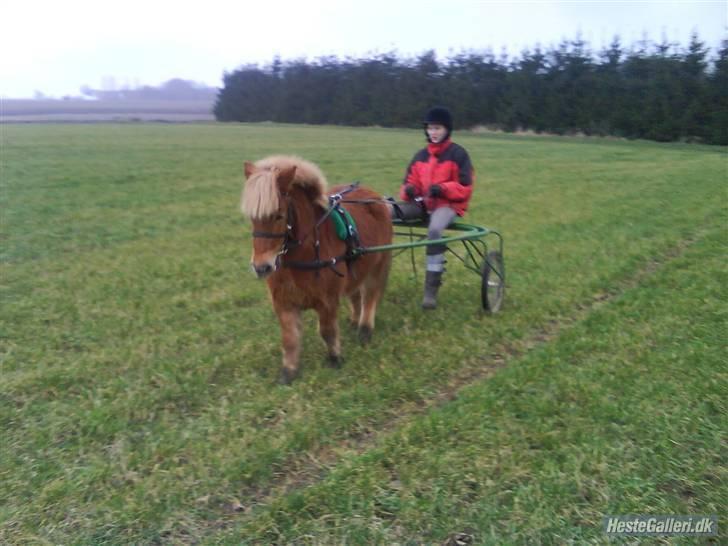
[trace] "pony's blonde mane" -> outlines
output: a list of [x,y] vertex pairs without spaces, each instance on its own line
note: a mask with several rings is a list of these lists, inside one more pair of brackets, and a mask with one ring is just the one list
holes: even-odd
[[245,181],[241,201],[241,210],[244,215],[252,219],[258,219],[268,217],[276,213],[280,206],[278,189],[276,183],[277,174],[294,166],[296,167],[294,178],[291,184],[291,189],[298,187],[304,189],[314,202],[325,208],[327,204],[326,196],[327,181],[322,171],[314,164],[299,157],[278,155],[265,158],[255,163],[256,171]]

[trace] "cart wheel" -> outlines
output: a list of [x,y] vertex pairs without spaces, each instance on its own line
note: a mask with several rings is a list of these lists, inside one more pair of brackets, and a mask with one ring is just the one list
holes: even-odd
[[500,252],[493,251],[488,253],[482,267],[482,282],[481,293],[483,309],[487,312],[492,314],[498,312],[502,305],[505,289],[505,270],[503,258]]

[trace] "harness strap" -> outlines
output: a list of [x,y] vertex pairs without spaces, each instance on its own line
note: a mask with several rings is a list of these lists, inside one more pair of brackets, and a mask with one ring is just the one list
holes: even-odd
[[255,238],[266,238],[271,239],[284,238],[288,235],[288,231],[279,233],[269,232],[253,231],[252,236]]
[[[314,246],[315,254],[315,260],[307,264],[311,265],[303,266],[308,262],[286,262],[296,264],[294,268],[319,270],[325,267],[330,267],[338,276],[344,276],[334,268],[336,263],[342,260],[346,261],[348,267],[350,268],[350,262],[356,257],[351,249],[352,245],[350,236],[346,238],[347,252],[343,255],[323,262],[320,257],[320,244],[319,229],[322,224],[335,212],[341,215],[345,219],[345,214],[339,204],[342,200],[343,196],[357,189],[361,182],[356,181],[340,192],[329,196],[329,207],[321,218],[316,223],[313,230],[315,238]],[[359,246],[358,237],[355,243]],[[345,225],[348,225],[348,221],[344,220]],[[346,231],[351,231],[348,227]]]
[[333,212],[339,209],[339,204],[342,200],[343,196],[357,189],[361,182],[356,181],[347,188],[338,193],[329,196],[329,207],[324,214],[315,225],[315,229],[319,228]]
[[342,277],[345,276],[334,267],[342,261],[349,265],[349,262],[361,255],[363,253],[361,248],[356,248],[354,253],[348,253],[326,260],[317,259],[313,261],[302,262],[289,260],[282,262],[281,266],[302,270],[314,270],[318,271],[325,268],[329,268],[338,276]]

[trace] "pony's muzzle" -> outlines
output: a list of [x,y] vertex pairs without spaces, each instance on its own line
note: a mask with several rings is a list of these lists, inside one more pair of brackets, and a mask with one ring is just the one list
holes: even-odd
[[276,270],[275,264],[269,263],[257,264],[251,263],[251,268],[254,273],[258,279],[263,279],[267,277],[271,274]]

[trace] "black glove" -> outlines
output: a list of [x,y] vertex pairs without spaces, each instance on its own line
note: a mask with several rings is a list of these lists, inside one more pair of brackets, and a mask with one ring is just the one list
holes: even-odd
[[429,196],[434,198],[438,198],[443,196],[443,194],[442,189],[440,185],[435,184],[435,185],[430,186],[429,191]]
[[407,197],[411,200],[415,198],[416,193],[416,189],[412,184],[408,184],[405,188],[405,193]]

